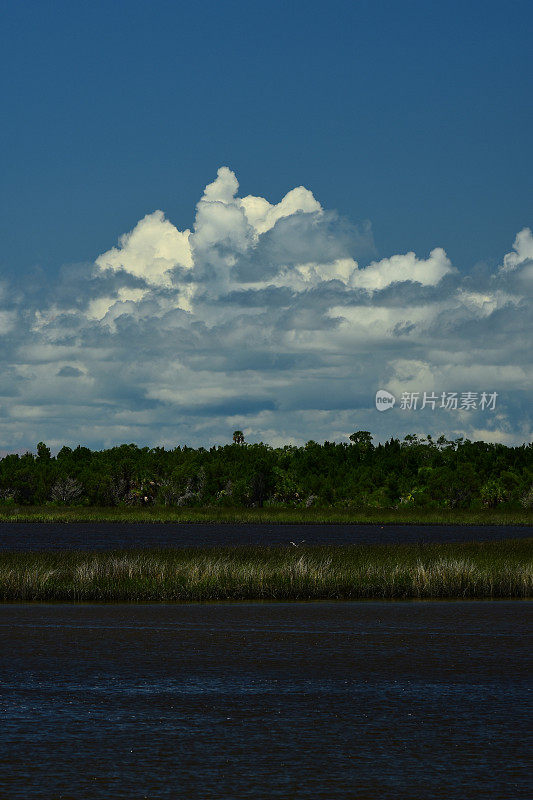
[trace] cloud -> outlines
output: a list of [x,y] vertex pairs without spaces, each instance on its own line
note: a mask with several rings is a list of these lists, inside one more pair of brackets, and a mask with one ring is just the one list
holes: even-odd
[[264,198],[249,195],[239,201],[249,222],[258,236],[272,229],[279,220],[290,217],[299,213],[313,213],[322,211],[322,207],[310,191],[302,185],[288,192],[278,204],[271,204]]
[[374,291],[383,289],[393,284],[405,282],[419,283],[424,286],[436,286],[445,276],[455,272],[443,248],[436,248],[430,252],[428,259],[418,259],[413,251],[403,255],[396,255],[378,262],[373,262],[365,269],[354,272],[351,278],[351,285]]
[[141,219],[131,232],[122,235],[119,240],[119,245],[100,255],[95,262],[98,269],[116,271],[122,270],[145,280],[148,284],[161,285],[171,285],[169,271],[177,267],[189,269],[193,266],[191,250],[189,243],[190,230],[181,232],[170,222],[166,219],[162,211],[157,210]]
[[[370,222],[354,223],[323,207],[308,188],[297,186],[276,203],[251,195],[240,198],[237,177],[224,166],[200,196],[192,229],[179,230],[160,210],[147,215],[93,263],[63,268],[56,282],[15,294],[6,286],[0,293],[0,442],[19,450],[46,438],[52,446],[80,442],[100,447],[128,440],[151,444],[209,444],[226,441],[235,427],[243,429],[249,439],[298,443],[312,438],[345,440],[354,429],[368,429],[381,439],[413,431],[477,437],[483,431],[495,441],[523,441],[531,436],[531,357],[525,343],[531,339],[531,279],[533,235],[524,227],[494,274],[461,275],[439,245],[426,254],[405,253],[377,257]],[[405,391],[498,391],[498,412],[402,411],[398,404],[384,415],[375,411],[374,396],[379,387],[399,395]]]
[[58,377],[77,378],[83,375],[83,371],[75,367],[67,365],[61,368],[60,368],[57,374]]
[[13,307],[13,299],[10,294],[7,282],[0,280],[0,336],[8,334],[15,328],[17,320],[17,311]]
[[533,285],[533,235],[530,228],[524,228],[516,236],[513,246],[513,251],[505,255],[502,266],[497,277],[506,284],[509,289],[515,291],[520,295],[525,292],[530,296]]
[[14,312],[6,310],[0,310],[0,335],[4,335],[10,332],[15,326],[15,316]]
[[533,261],[533,235],[530,228],[523,228],[516,236],[513,246],[513,251],[505,255],[503,262],[502,271],[507,272],[513,271],[527,263]]

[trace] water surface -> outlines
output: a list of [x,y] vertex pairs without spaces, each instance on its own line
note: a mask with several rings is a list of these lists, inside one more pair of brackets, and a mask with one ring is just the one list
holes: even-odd
[[348,544],[445,542],[492,541],[501,539],[531,537],[532,526],[501,525],[473,526],[449,525],[308,524],[156,523],[19,523],[1,522],[0,527],[0,550],[59,550],[70,549],[97,550],[131,548],[248,545],[286,545],[291,541],[299,542],[303,540],[308,544]]
[[533,797],[528,758],[531,752],[530,704],[531,678],[530,634],[533,606],[525,601],[472,602],[240,603],[165,605],[0,605],[0,796],[14,800],[64,800],[165,798],[283,800],[385,799],[504,800]]

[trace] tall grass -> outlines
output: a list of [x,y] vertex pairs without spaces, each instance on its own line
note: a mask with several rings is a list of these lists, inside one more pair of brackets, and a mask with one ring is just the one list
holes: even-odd
[[232,600],[288,600],[428,598],[528,598],[533,594],[533,543],[531,538],[487,543],[413,545],[348,546],[195,548],[88,553],[84,552],[0,553],[0,601],[176,602]]
[[365,509],[319,508],[229,508],[225,507],[177,508],[154,506],[141,508],[121,507],[100,508],[92,507],[45,506],[41,507],[17,506],[0,506],[0,521],[19,522],[144,522],[243,523],[324,523],[429,524],[510,524],[533,525],[533,510],[465,509],[437,509],[407,508],[389,509],[369,508]]

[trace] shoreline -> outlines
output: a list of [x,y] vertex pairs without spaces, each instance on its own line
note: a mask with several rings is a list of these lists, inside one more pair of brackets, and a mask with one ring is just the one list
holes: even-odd
[[290,524],[405,525],[510,525],[533,526],[533,510],[459,509],[452,510],[442,509],[358,509],[313,508],[309,509],[291,508],[231,508],[221,507],[187,508],[180,509],[154,506],[143,508],[111,507],[4,507],[0,507],[0,523],[50,523],[59,524],[100,522],[104,523],[205,524]]

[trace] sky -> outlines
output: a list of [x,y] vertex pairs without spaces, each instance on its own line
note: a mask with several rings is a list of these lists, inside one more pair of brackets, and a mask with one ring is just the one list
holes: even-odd
[[[0,132],[0,453],[32,449],[42,439],[56,449],[65,443],[101,447],[133,441],[143,445],[210,445],[228,442],[235,427],[244,430],[248,441],[301,444],[310,439],[345,441],[355,429],[371,430],[376,441],[412,432],[514,443],[531,440],[531,292],[533,268],[533,128],[531,30],[533,7],[530,2],[274,2],[267,5],[247,2],[32,2],[3,4],[0,49],[3,123]],[[379,412],[374,401],[378,389],[395,396],[394,406]]]

